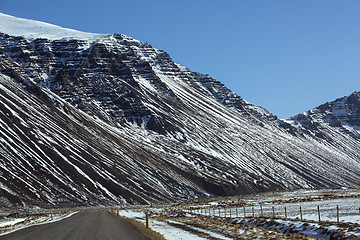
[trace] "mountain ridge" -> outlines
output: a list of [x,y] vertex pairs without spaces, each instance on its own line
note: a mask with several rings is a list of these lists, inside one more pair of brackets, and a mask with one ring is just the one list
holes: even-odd
[[346,134],[348,134],[357,139],[360,137],[358,130],[360,130],[360,93],[356,91],[351,94],[337,99],[333,101],[322,104],[308,111],[299,114],[289,119],[289,120],[306,128],[312,128],[313,130],[317,129],[320,124],[327,124],[331,126],[341,130]]

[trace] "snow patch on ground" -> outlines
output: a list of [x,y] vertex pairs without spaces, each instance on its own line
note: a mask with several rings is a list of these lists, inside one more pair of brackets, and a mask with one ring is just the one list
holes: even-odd
[[[153,230],[163,235],[165,239],[172,240],[188,240],[190,239],[195,240],[199,240],[208,239],[206,238],[200,237],[192,233],[186,231],[182,229],[172,226],[165,222],[156,220],[152,218],[149,218],[149,227]],[[145,223],[145,215],[143,212],[132,210],[120,210],[119,212],[120,216],[124,216],[125,217],[134,219],[141,222]],[[230,238],[226,238],[219,234],[206,230],[198,228],[195,229],[198,231],[203,232],[213,237],[215,237],[221,239],[227,240]],[[178,224],[182,223],[176,222],[174,223]]]
[[[212,232],[208,230],[207,230],[197,227],[191,226],[187,226],[199,232],[200,232],[204,233],[209,236],[217,239],[227,240],[231,240],[231,239],[222,235],[218,233]],[[168,220],[168,222],[182,225],[186,225],[186,224],[179,222],[171,220]]]
[[23,221],[27,219],[25,218],[17,218],[9,220],[4,220],[0,222],[0,227],[3,227],[11,225],[15,225],[15,224]]
[[56,222],[72,216],[73,215],[77,213],[78,212],[71,212],[73,213],[57,214],[49,215],[38,218],[31,217],[27,218],[4,219],[0,221],[0,228],[4,227],[6,229],[0,229],[5,232],[0,232],[0,236],[2,236],[28,227],[45,224]]

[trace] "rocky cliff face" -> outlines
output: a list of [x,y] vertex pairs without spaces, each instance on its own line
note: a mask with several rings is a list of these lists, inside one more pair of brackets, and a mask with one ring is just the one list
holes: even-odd
[[342,132],[351,136],[354,138],[359,139],[360,137],[359,133],[360,127],[360,92],[355,92],[351,94],[351,95],[337,99],[332,102],[328,102],[313,109],[303,113],[299,114],[294,117],[290,119],[296,123],[307,129],[311,129],[312,131],[316,131],[321,132],[321,127],[325,124],[335,128]]
[[[323,120],[320,126],[313,127],[299,116],[284,122],[264,109],[247,102],[210,76],[192,72],[184,66],[174,63],[166,52],[121,34],[105,35],[94,35],[76,32],[51,26],[20,20],[30,29],[46,29],[46,32],[24,33],[10,29],[0,34],[0,137],[1,160],[0,165],[0,202],[3,206],[22,205],[93,205],[104,204],[165,202],[212,195],[228,195],[279,189],[292,188],[335,186],[358,186],[360,182],[360,147],[357,137],[356,114],[345,121],[354,134],[346,134],[343,130]],[[0,15],[0,22],[5,17],[8,27],[12,21],[12,17]]]

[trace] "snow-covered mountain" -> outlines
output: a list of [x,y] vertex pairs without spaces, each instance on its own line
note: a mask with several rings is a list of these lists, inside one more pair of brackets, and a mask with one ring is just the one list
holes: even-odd
[[107,35],[84,33],[40,22],[12,17],[4,14],[0,15],[0,206],[42,205],[47,206],[92,205],[122,203],[158,203],[212,195],[229,195],[278,189],[335,186],[360,186],[360,148],[356,125],[347,125],[354,134],[349,134],[322,119],[319,128],[313,128],[294,119],[283,121],[267,111],[244,100],[218,81],[205,74],[195,73],[185,67],[173,62],[167,53],[122,34]]
[[290,119],[291,120],[305,128],[310,129],[313,131],[321,132],[323,125],[331,126],[344,133],[350,135],[355,138],[360,139],[359,131],[360,129],[360,92],[355,92],[350,95],[340,98],[339,98],[332,102],[328,102],[306,112],[297,115]]

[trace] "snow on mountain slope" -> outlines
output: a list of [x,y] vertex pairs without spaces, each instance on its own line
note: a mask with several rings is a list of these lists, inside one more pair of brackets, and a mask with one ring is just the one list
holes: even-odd
[[55,25],[33,20],[26,19],[14,17],[6,14],[0,13],[0,32],[8,34],[14,36],[20,36],[28,39],[45,38],[50,40],[69,39],[73,39],[90,40],[94,41],[105,37],[108,35],[100,34],[88,33],[65,28],[60,27]]
[[[8,206],[12,204],[52,204],[58,206],[110,204],[118,203],[159,202],[171,199],[185,199],[196,194],[203,194],[196,184],[186,179],[167,166],[158,155],[163,150],[151,147],[145,150],[146,141],[134,131],[111,127],[90,117],[54,96],[50,99],[46,95],[34,96],[24,91],[23,87],[4,75],[0,75],[0,87],[1,122],[0,129],[1,142],[0,187],[2,204]],[[59,105],[59,109],[52,104],[55,100]],[[163,152],[163,158],[170,157],[167,153]],[[163,172],[158,165],[168,169]]]
[[121,34],[106,35],[100,38],[89,38],[73,35],[69,38],[53,38],[47,34],[57,28],[52,26],[37,38],[15,35],[25,30],[17,29],[15,22],[22,21],[24,26],[34,26],[32,21],[7,17],[11,30],[4,28],[5,33],[0,33],[0,114],[1,157],[0,166],[0,188],[3,205],[35,204],[54,205],[87,205],[96,204],[164,202],[211,195],[229,195],[289,188],[360,186],[360,146],[357,138],[333,127],[315,129],[302,127],[293,121],[282,121],[267,111],[244,100],[210,76],[192,72],[184,66],[174,63],[166,52]]

